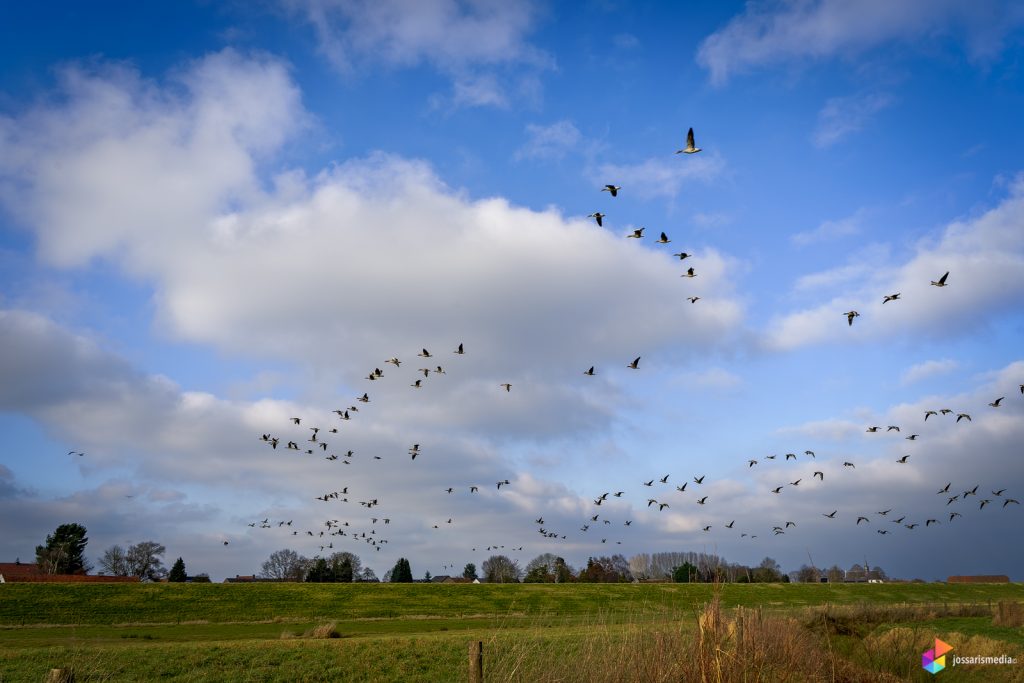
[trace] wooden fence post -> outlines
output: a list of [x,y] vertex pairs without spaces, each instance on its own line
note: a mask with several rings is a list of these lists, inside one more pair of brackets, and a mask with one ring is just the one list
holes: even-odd
[[483,670],[482,647],[482,641],[470,642],[469,653],[469,683],[483,683]]
[[74,683],[74,677],[72,669],[68,668],[56,668],[49,671],[46,679],[46,683]]

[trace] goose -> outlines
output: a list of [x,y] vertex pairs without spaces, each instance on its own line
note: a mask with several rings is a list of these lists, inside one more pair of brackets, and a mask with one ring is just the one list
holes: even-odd
[[980,504],[979,509],[983,509],[985,505],[990,503],[992,501],[988,499],[984,499],[980,501]]
[[621,497],[624,493],[624,491],[619,491],[615,493],[614,492],[614,497]]
[[895,431],[899,432],[901,427],[893,425],[891,425],[887,427],[887,432],[890,431]]
[[676,490],[680,492],[685,492],[687,486],[689,482],[685,482],[680,486],[676,486]]
[[460,343],[454,353],[460,355],[464,355],[464,347],[463,343]]
[[869,426],[866,431],[869,433],[876,433],[881,428],[877,426]]
[[688,278],[696,277],[696,272],[695,274],[694,268],[690,267],[681,277],[690,277]]
[[851,310],[843,314],[848,318],[848,326],[852,326],[854,318],[860,316],[859,312],[855,310]]
[[965,499],[967,495],[977,495],[978,484],[972,489],[964,492]]
[[952,413],[954,411],[953,410],[946,408],[938,410],[940,411],[938,412],[943,415],[947,415]]
[[888,302],[891,301],[898,300],[902,294],[898,293],[894,293],[896,294],[888,295],[884,296],[883,304]]
[[712,528],[711,525],[706,525],[708,526],[703,527],[703,531],[706,532],[707,532]]
[[702,475],[698,478],[699,477],[694,477],[693,481],[697,484],[699,485],[703,483],[703,479],[704,480],[706,475]]
[[789,528],[791,526],[795,527],[796,526],[795,522],[791,521],[787,521],[785,525],[786,528]]
[[412,387],[417,388],[422,388],[422,379],[416,379],[413,384],[409,385]]
[[400,366],[401,362],[398,358],[394,357],[390,358],[385,361],[386,363],[390,363],[398,367]]
[[670,475],[668,474],[667,473],[664,477],[659,480],[661,484],[662,483],[667,483],[667,481]]
[[[81,457],[85,455],[83,452],[80,452],[72,450],[67,453],[67,455],[75,455]],[[263,435],[263,440],[265,441],[269,441],[269,439],[268,435]]]
[[438,367],[437,365],[434,371],[436,375],[437,374],[441,375],[446,374],[446,373],[440,364]]
[[844,467],[855,468],[855,466],[853,463],[849,462],[844,462],[843,465]]
[[1004,488],[997,491],[992,491],[992,494],[996,496],[1002,496],[1006,489]]
[[959,493],[949,498],[947,502],[947,506],[956,501],[960,498],[960,497]]
[[784,487],[782,486],[780,486],[770,491],[775,494],[779,494]]
[[607,215],[600,212],[597,212],[587,215],[588,218],[594,218],[599,226],[603,227],[603,218]]
[[641,239],[643,235],[642,235],[645,228],[640,227],[642,228],[634,229],[632,233],[625,236],[628,238],[632,238]]
[[908,463],[907,462],[910,456],[909,454],[908,454],[909,455],[905,455],[897,460],[896,462],[902,464]]
[[834,519],[836,514],[837,514],[837,510],[834,510],[831,514],[826,514],[822,513],[823,516],[832,519]]
[[919,523],[914,523],[910,524],[905,524],[904,526],[908,529],[912,530],[918,526],[919,526]]
[[925,415],[924,420],[927,421],[928,417],[934,415],[935,415],[939,414],[935,411],[933,410],[929,410],[925,412]]
[[701,148],[696,147],[695,144],[693,128],[691,127],[688,131],[687,136],[686,147],[675,152],[677,154],[681,153],[694,154],[702,151]]
[[370,401],[368,394],[364,392],[362,396],[357,398],[358,401],[365,403],[369,403]]
[[659,511],[661,511],[670,506],[669,505],[668,503],[667,503],[659,503]]
[[684,260],[692,255],[690,254],[685,252],[681,252],[681,253],[672,254],[680,259],[678,260]]
[[498,385],[500,386],[504,388],[505,388],[506,392],[510,392],[511,384],[509,383],[505,383]]
[[729,522],[731,523],[726,524],[725,527],[731,529],[732,529],[734,524],[735,520],[733,520]]
[[421,368],[417,370],[423,373],[424,377],[429,377],[429,373],[431,372],[430,368]]
[[787,460],[791,459],[796,460],[796,454],[792,453],[789,453],[785,454],[785,460]]
[[697,301],[701,299],[701,297],[697,296],[686,297],[690,302],[692,304],[696,303]]
[[703,505],[705,504],[708,497],[709,496],[705,496],[695,501],[699,504]]
[[876,530],[876,532],[880,534],[887,534],[889,533],[887,530],[881,529]]
[[416,354],[420,357],[429,358],[434,357],[429,352],[427,349],[423,348],[421,352],[422,353]]
[[1011,503],[1014,504],[1020,505],[1020,502],[1018,500],[1011,498],[1005,498],[1004,502],[1002,507],[1004,508]]
[[824,478],[824,475],[822,471],[815,471],[812,476],[812,478],[814,477],[818,477],[822,482]]
[[626,366],[632,369],[638,369],[638,365],[641,358],[639,355],[636,359]]
[[594,366],[591,366],[589,369],[583,372],[584,375],[593,376],[595,373]]
[[884,511],[878,511],[876,514],[883,516],[886,516],[890,511],[891,513],[891,509],[888,509]]
[[665,232],[661,232],[660,234],[660,238],[655,242],[661,244],[666,244],[671,242],[671,240],[667,238],[667,236]]
[[949,274],[948,270],[944,275],[943,275],[936,281],[931,281],[931,286],[943,287],[947,286],[946,280]]
[[870,523],[870,521],[867,517],[859,516],[858,516],[856,524],[859,525],[862,521]]
[[917,439],[919,435],[917,434],[912,434],[904,438],[907,440],[909,440],[913,441]]
[[969,421],[971,421],[971,417],[969,414],[963,413],[958,413],[956,422],[958,423],[961,419],[965,419],[965,418]]
[[994,402],[989,403],[989,406],[998,408],[1005,397],[1000,397],[993,401]]
[[612,197],[617,197],[617,194],[621,187],[610,184],[607,184],[600,190],[609,192]]
[[796,481],[792,482],[790,482],[790,485],[795,486],[793,487],[798,486],[802,479],[797,479]]
[[645,483],[642,485],[650,487],[654,485],[653,484],[654,480],[653,479]]
[[758,460],[754,459],[750,459],[749,461],[748,459],[748,468],[752,468],[754,465],[758,464]]
[[951,485],[950,481],[947,485],[938,491],[937,494],[948,493],[949,490]]
[[893,524],[894,523],[898,524],[902,524],[905,518],[905,515],[897,519],[891,520]]
[[932,524],[939,524],[941,523],[934,519],[930,519],[926,520],[926,527],[930,526]]
[[805,455],[809,455],[810,457],[814,458],[816,457],[814,452],[810,450],[805,450]]
[[294,424],[299,425],[301,422],[301,418],[297,417],[292,417],[291,420]]

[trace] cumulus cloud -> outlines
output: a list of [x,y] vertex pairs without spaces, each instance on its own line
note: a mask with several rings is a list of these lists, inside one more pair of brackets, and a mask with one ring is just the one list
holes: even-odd
[[976,58],[990,58],[1001,50],[1003,37],[1024,20],[1024,14],[1015,3],[996,0],[969,2],[962,0],[910,0],[896,3],[879,0],[850,3],[843,0],[762,0],[747,3],[744,11],[702,41],[697,54],[697,62],[709,71],[712,83],[722,85],[732,76],[759,66],[805,59],[822,59],[838,56],[857,54],[894,41],[916,41],[949,34],[966,40],[971,55]]
[[[270,360],[291,371],[302,388],[293,400],[266,399],[254,389],[232,399],[183,387],[172,379],[140,371],[87,332],[68,329],[35,312],[0,309],[0,406],[32,417],[54,436],[89,454],[72,462],[86,478],[124,472],[135,488],[116,482],[101,493],[125,505],[180,506],[195,513],[189,532],[212,546],[231,533],[232,548],[254,565],[289,538],[245,532],[241,524],[273,514],[317,530],[325,515],[345,513],[369,525],[367,510],[334,509],[312,500],[342,476],[356,501],[378,496],[399,513],[388,530],[399,552],[437,553],[433,522],[464,539],[515,538],[522,524],[510,511],[543,510],[552,492],[540,484],[527,486],[516,457],[528,447],[540,458],[572,469],[596,440],[609,440],[627,361],[643,352],[645,364],[673,364],[708,351],[739,330],[743,307],[731,292],[732,258],[710,249],[694,254],[702,276],[686,285],[695,294],[715,292],[716,307],[692,307],[679,295],[679,265],[666,253],[604,231],[585,218],[517,207],[500,197],[474,198],[446,185],[427,162],[380,153],[344,161],[313,175],[273,167],[274,152],[309,119],[286,69],[274,60],[227,51],[195,61],[162,84],[143,80],[126,68],[67,69],[58,98],[0,123],[0,177],[4,202],[34,235],[39,257],[47,264],[72,271],[100,259],[118,273],[147,281],[160,334],[233,353]],[[339,428],[328,448],[357,453],[348,466],[310,445],[307,425]],[[346,423],[329,412],[351,406],[365,390],[372,400]],[[66,501],[49,501],[38,515],[67,515],[78,509]],[[423,444],[415,471],[405,468],[411,443]],[[418,390],[411,387],[421,367],[437,367]],[[265,432],[282,438],[276,452],[257,438]],[[582,506],[577,493],[564,490],[562,507]],[[386,371],[375,383],[362,378],[375,366]],[[416,353],[425,346],[437,357],[417,363]],[[582,378],[583,366],[597,365],[598,377]],[[281,450],[288,439],[303,445],[299,452]],[[393,355],[405,361],[400,369],[383,363]],[[499,477],[514,482],[499,494]],[[189,508],[197,498],[217,504]],[[452,353],[463,341],[465,357]]]
[[[977,216],[953,222],[934,236],[922,240],[916,245],[913,256],[900,265],[875,264],[873,268],[858,260],[834,270],[805,277],[797,284],[806,288],[811,284],[843,286],[847,291],[837,293],[826,303],[779,317],[769,324],[766,346],[780,350],[839,340],[861,340],[913,334],[947,335],[976,326],[1016,303],[1024,293],[1024,234],[1019,227],[1024,217],[1024,178],[1019,176],[1010,184],[1008,196],[993,208]],[[950,270],[948,286],[940,289],[929,285]],[[851,329],[842,314],[852,309],[860,312]],[[901,300],[883,304],[883,295],[901,292]]]

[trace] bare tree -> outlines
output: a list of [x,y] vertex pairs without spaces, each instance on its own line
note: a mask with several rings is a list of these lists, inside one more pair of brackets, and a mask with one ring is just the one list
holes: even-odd
[[261,566],[260,577],[289,581],[302,581],[308,568],[309,560],[290,549],[282,549],[271,554],[268,559]]
[[98,561],[99,566],[103,573],[112,576],[130,576],[130,569],[125,550],[119,545],[115,544],[105,550],[103,554]]
[[483,562],[482,569],[487,581],[491,583],[518,583],[522,575],[522,571],[517,562],[503,555],[493,555]]
[[155,581],[164,577],[167,573],[162,562],[162,557],[167,549],[161,544],[150,541],[145,541],[130,546],[126,553],[129,575],[139,577],[144,580]]

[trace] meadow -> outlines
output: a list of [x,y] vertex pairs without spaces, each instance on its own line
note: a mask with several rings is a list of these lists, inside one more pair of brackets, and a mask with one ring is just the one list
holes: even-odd
[[[921,654],[937,637],[951,643],[959,655],[1024,656],[1024,629],[1020,622],[1024,592],[1021,584],[889,584],[477,584],[6,584],[0,587],[0,681],[42,681],[50,668],[71,667],[77,681],[466,681],[469,643],[483,641],[485,680],[592,681],[894,681],[931,679],[920,667]],[[940,675],[949,680],[1024,681],[1024,665],[946,668]]]

